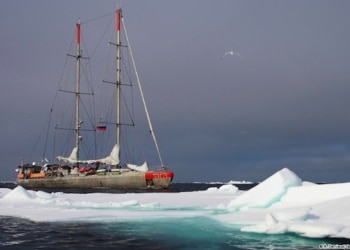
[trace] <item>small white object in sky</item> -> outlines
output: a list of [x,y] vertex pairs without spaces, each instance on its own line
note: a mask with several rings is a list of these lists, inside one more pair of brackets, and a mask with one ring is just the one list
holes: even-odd
[[233,55],[231,56],[236,55],[240,57],[242,56],[237,52],[231,51],[227,51],[229,52],[225,52],[223,56],[220,58],[222,59],[227,55]]

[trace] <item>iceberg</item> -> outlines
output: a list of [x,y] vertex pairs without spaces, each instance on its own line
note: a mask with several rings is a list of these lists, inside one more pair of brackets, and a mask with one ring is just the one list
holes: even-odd
[[246,210],[252,208],[264,208],[268,207],[272,204],[280,200],[287,191],[289,187],[300,186],[302,183],[301,179],[295,174],[287,168],[284,168],[273,175],[258,185],[254,187],[247,192],[243,194],[239,197],[235,199],[228,205],[228,209],[232,211],[241,210]]
[[255,187],[247,191],[233,200],[228,204],[227,209],[232,212],[230,215],[221,216],[221,219],[228,221],[233,224],[242,224],[241,231],[248,232],[273,234],[294,233],[304,237],[315,238],[333,237],[350,239],[350,219],[349,215],[350,207],[350,183],[320,184],[320,185],[308,182],[302,182],[298,176],[290,170],[285,168],[279,171]]

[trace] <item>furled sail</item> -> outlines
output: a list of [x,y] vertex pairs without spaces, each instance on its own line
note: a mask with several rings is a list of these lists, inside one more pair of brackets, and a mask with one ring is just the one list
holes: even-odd
[[99,163],[110,165],[117,165],[120,163],[119,156],[119,146],[116,144],[113,148],[109,156],[106,157],[101,159],[93,160],[78,160],[77,157],[77,147],[73,148],[73,150],[69,157],[57,156],[56,159],[60,161],[65,161],[63,162],[74,164],[78,163],[93,164],[98,162]]
[[109,156],[106,157],[101,159],[95,160],[94,161],[94,162],[98,162],[103,164],[114,165],[118,165],[120,163],[119,154],[119,150],[120,150],[118,145],[116,143],[112,150]]
[[139,166],[132,164],[127,164],[127,167],[134,170],[141,172],[147,172],[148,170],[148,166],[147,162],[143,162],[145,163]]
[[71,163],[74,164],[78,162],[77,157],[77,152],[78,148],[76,147],[74,147],[69,157],[57,156],[56,159],[60,161],[63,161],[67,163]]

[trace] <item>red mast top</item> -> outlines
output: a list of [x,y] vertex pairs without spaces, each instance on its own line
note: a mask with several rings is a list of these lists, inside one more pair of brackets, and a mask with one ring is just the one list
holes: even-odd
[[77,23],[76,26],[76,44],[80,44],[80,23]]
[[119,31],[121,30],[121,24],[122,10],[120,9],[119,8],[116,12],[116,30]]

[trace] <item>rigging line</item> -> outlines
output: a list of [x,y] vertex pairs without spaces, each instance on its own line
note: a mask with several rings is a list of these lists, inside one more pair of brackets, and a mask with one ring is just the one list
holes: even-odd
[[[29,159],[32,159],[35,149],[36,151],[37,146],[39,143],[40,139],[42,135],[42,132],[41,131],[43,131],[43,129],[40,130],[40,133],[36,141],[29,157]],[[44,128],[46,124],[44,122],[43,128]]]
[[[130,84],[131,87],[132,85],[132,80],[131,69],[130,71],[131,67],[131,61],[129,53],[126,53],[126,56],[129,58],[126,60],[122,60],[122,64],[124,65],[124,72],[123,77],[126,73],[126,77],[125,78],[129,80]],[[124,54],[122,51],[122,58],[124,58]],[[128,65],[126,64],[128,63]],[[127,63],[126,62],[127,60]]]
[[111,117],[114,117],[114,113],[113,110],[115,106],[115,100],[110,97],[109,95],[109,101],[105,103],[109,103],[109,105],[105,104],[102,111],[102,107],[101,106],[100,114],[103,114],[104,116],[104,120],[106,121],[107,119],[111,120]]
[[[142,148],[142,153],[145,160],[146,158],[146,154],[145,149],[147,144],[149,140],[151,135],[149,134],[147,134],[144,139],[143,143],[141,144],[143,145]],[[141,139],[140,137],[139,140]]]
[[125,162],[129,162],[127,161],[132,160],[132,154],[131,154],[129,134],[124,132],[123,137],[121,137],[121,146],[123,150],[122,151],[124,155],[125,159]]
[[[82,98],[80,103],[81,103],[82,107],[85,112],[89,127],[95,128],[94,127],[93,123],[94,124],[93,120],[95,119],[96,114],[94,106],[94,89],[92,85],[93,80],[91,66],[91,62],[89,52],[87,48],[84,36],[82,35],[83,48],[84,48],[86,55],[87,62],[82,65],[81,70],[81,74],[86,77],[84,77],[86,83],[87,89],[88,87],[87,92],[91,94],[92,96],[91,98],[93,103],[92,106],[87,107],[84,102]],[[83,142],[82,147],[83,145],[83,151],[86,153],[88,151],[85,144]],[[94,138],[94,144],[96,144],[96,138]]]
[[91,62],[89,54],[85,41],[83,34],[82,36],[83,46],[86,52],[87,56],[88,57],[84,57],[84,59],[87,59],[87,63],[84,63],[81,68],[81,74],[85,76],[85,80],[87,84],[86,85],[88,86],[88,90],[93,96],[94,92],[94,89],[92,85],[93,80],[93,76],[91,66]]
[[[124,79],[127,79],[129,83],[130,84],[128,84],[131,89],[131,112],[129,112],[131,117],[133,117],[130,119],[134,119],[134,97],[132,73],[131,71],[132,67],[131,62],[130,53],[125,53],[127,57],[127,60],[122,60],[122,64],[124,65],[125,72],[123,75]],[[124,54],[122,50],[122,57],[124,57]]]
[[95,102],[95,98],[92,98],[92,107],[93,117],[91,117],[95,120],[90,122],[92,123],[92,127],[93,126],[95,131],[94,134],[94,157],[96,160],[97,155],[96,154],[97,141],[96,126],[95,127],[96,123],[96,111]]
[[121,9],[122,7],[121,8],[122,4],[122,0],[118,0],[120,1],[117,1],[117,9]]
[[89,113],[92,113],[87,111],[89,111],[89,110],[85,104],[85,103],[82,99],[81,101],[81,105],[86,115],[86,117],[88,120],[90,126],[94,127],[94,121],[95,119],[94,114],[89,115]]
[[[122,77],[126,80],[121,82],[127,82],[128,79],[129,85],[128,83],[124,84],[122,84],[130,88],[130,93],[129,93],[131,97],[131,105],[127,105],[127,100],[122,90],[121,91],[122,96],[124,103],[125,108],[128,114],[129,118],[133,124],[135,124],[134,119],[135,121],[134,110],[134,106],[133,87],[131,70],[131,61],[129,53],[127,53],[125,54],[129,57],[128,60],[127,59],[129,65],[126,64],[126,60],[122,60],[122,63],[124,67],[124,73]],[[124,53],[122,53],[122,58],[124,57]],[[131,106],[131,108],[128,107]]]
[[48,124],[48,128],[47,128],[45,141],[44,146],[43,158],[47,157],[46,156],[46,151],[48,142],[49,132],[50,132],[49,129],[51,127],[52,113],[53,110],[51,108],[50,112]]
[[[58,96],[58,91],[55,91],[55,93],[51,106],[49,113],[49,116],[47,130],[45,138],[43,154],[43,158],[45,158],[46,154],[47,146],[48,142],[49,132],[51,124],[52,117],[54,104],[55,104],[57,96]],[[58,90],[62,81],[65,69],[67,65],[68,57],[66,57],[63,68],[62,73],[61,71],[60,79],[57,86],[57,90]],[[30,158],[31,158],[38,143],[39,143],[40,137],[40,135],[38,139],[36,142],[33,150],[30,156]],[[71,48],[73,43],[73,41],[72,39],[69,48]],[[73,35],[74,37],[74,34]]]
[[82,24],[86,24],[93,21],[104,18],[105,17],[112,14],[115,14],[115,10],[111,11],[113,12],[109,12],[100,16],[93,18],[83,22],[80,23]]
[[[123,108],[127,113],[127,115],[123,116],[124,119],[122,120],[126,120],[124,124],[124,125],[128,125],[135,126],[135,124],[134,117],[127,104],[128,104],[127,99],[125,96],[124,91],[121,91],[121,95],[123,103]],[[110,113],[115,114],[112,112],[115,105],[113,104],[115,103],[111,103],[108,109],[106,117],[107,117],[111,116],[109,115]],[[104,122],[112,124],[117,124],[114,122],[107,122],[107,120]],[[129,121],[130,123],[130,124],[128,123]]]
[[[68,61],[68,60],[70,53],[69,53],[72,49],[74,43],[74,39],[73,40],[72,38],[67,54],[66,52],[66,57],[63,69],[62,70],[58,84],[57,89],[58,90],[59,90],[61,85],[63,81],[65,71]],[[58,94],[58,91],[56,91],[56,94],[51,108],[53,108],[55,101],[56,98]],[[73,39],[75,36],[76,29],[74,27],[73,36],[72,35]]]
[[146,114],[149,125],[150,131],[152,135],[155,145],[158,155],[162,168],[165,168],[160,152],[160,151],[156,138],[151,121],[147,106],[145,100],[141,84],[140,80],[136,66],[132,51],[130,42],[129,41],[125,25],[125,21],[123,19],[122,25],[123,23],[123,28],[125,32],[125,35],[128,46],[129,44],[129,49],[132,61],[133,66],[135,70],[136,77],[142,100]]
[[[102,83],[108,78],[107,74],[112,71],[111,67],[108,65],[111,65],[110,61],[113,60],[111,55],[113,54],[111,52],[112,48],[110,43],[107,47],[107,53],[105,57],[104,71],[102,77]],[[99,113],[105,113],[106,115],[110,113],[112,111],[108,111],[106,112],[103,110],[108,110],[112,109],[110,107],[108,108],[106,103],[104,99],[104,97],[107,97],[109,92],[107,87],[103,86],[101,89],[102,94],[102,98],[99,98]],[[112,40],[112,38],[109,39]]]
[[130,109],[128,107],[126,98],[124,94],[123,95],[123,91],[121,91],[121,95],[124,103],[124,106],[128,114],[130,121],[131,119],[132,124],[134,124],[134,120],[131,111],[130,113]]
[[56,129],[54,129],[53,138],[53,144],[52,157],[52,161],[56,160],[55,159],[55,156],[56,152],[55,154],[56,148]]
[[107,54],[105,58],[106,58],[104,69],[105,69],[102,77],[103,81],[106,77],[107,75],[107,71],[111,68],[109,66],[108,68],[109,62],[110,59],[111,61],[111,56],[109,55],[113,54],[111,52],[112,48],[111,50],[111,45],[110,42],[107,50]]
[[[51,104],[51,109],[49,110],[53,110],[54,105],[56,101],[56,97],[57,98],[60,87],[63,81],[64,75],[65,70],[68,63],[68,56],[66,56],[66,57],[62,71],[60,77],[57,87],[57,91],[54,93],[56,93],[53,99],[52,106]],[[70,51],[72,47],[73,41],[72,39],[71,41],[71,45],[70,43],[69,50],[67,51]]]
[[94,90],[92,84],[92,73],[90,65],[90,63],[87,64],[89,65],[83,65],[83,67],[81,67],[81,75],[83,75],[86,83],[85,86],[87,86],[86,94],[94,95]]
[[142,134],[142,136],[139,134],[133,138],[137,144],[137,145],[141,145],[141,146],[137,152],[136,151],[132,152],[134,153],[133,155],[134,161],[138,159],[143,161],[147,161],[147,157],[145,149],[146,149],[147,143],[150,141],[148,140],[153,138],[152,137],[150,133],[148,133],[145,135]]
[[100,45],[107,32],[110,28],[111,24],[113,23],[114,17],[113,15],[113,19],[112,17],[105,29],[97,43],[95,47],[92,51],[91,57],[93,57],[97,49]]

